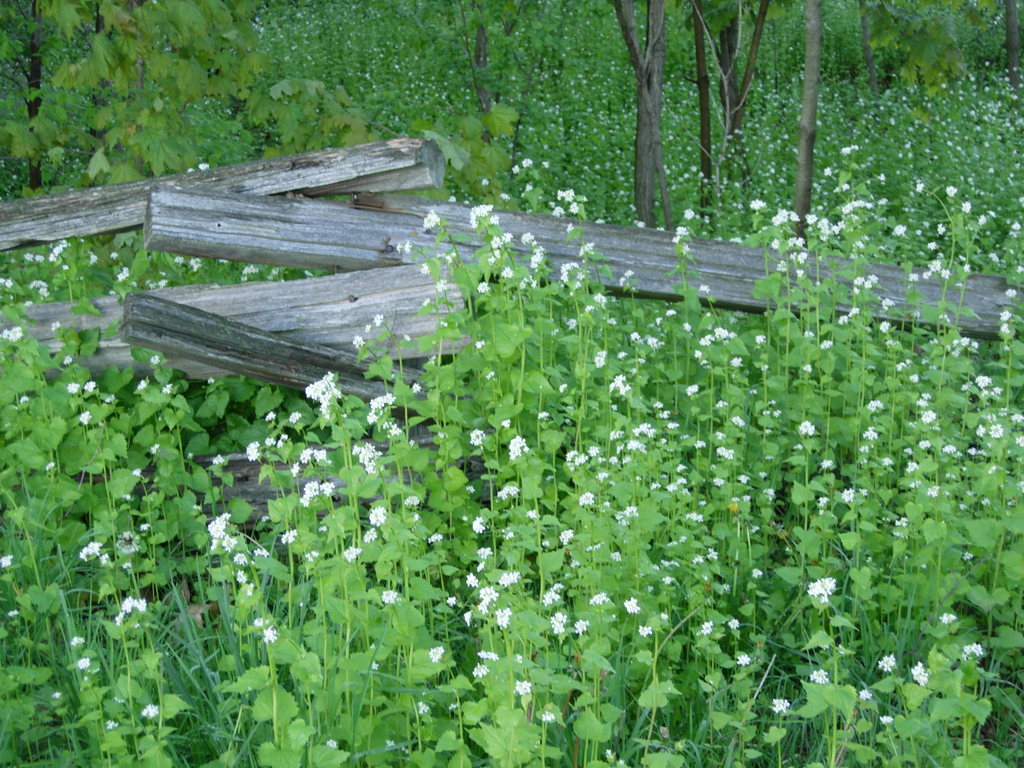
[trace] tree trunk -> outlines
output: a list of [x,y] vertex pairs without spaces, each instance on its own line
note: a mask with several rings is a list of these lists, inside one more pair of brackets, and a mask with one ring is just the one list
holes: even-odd
[[637,95],[637,113],[634,167],[634,200],[637,218],[647,226],[655,226],[654,205],[655,178],[660,180],[661,200],[666,229],[671,229],[673,225],[660,137],[660,123],[663,95],[662,87],[665,52],[665,0],[649,0],[645,48],[642,52],[636,24],[633,0],[613,0],[617,17],[634,71]]
[[710,209],[713,172],[711,149],[711,139],[710,90],[704,32],[702,0],[691,0],[692,3],[698,100],[699,110],[699,146],[701,179],[700,192],[700,204],[702,209]]
[[877,94],[879,91],[878,77],[873,54],[873,49],[870,40],[870,27],[866,5],[866,0],[859,0],[861,35],[862,48],[868,76],[869,87],[873,93]]
[[1020,42],[1019,25],[1018,4],[1017,0],[1004,0],[1005,4],[1006,47],[1008,78],[1011,86],[1015,93],[1019,93],[1021,84],[1020,65]]
[[[28,100],[26,104],[29,123],[29,131],[34,132],[33,123],[39,115],[42,102],[42,19],[37,0],[33,0],[31,7],[31,27],[32,31],[29,48]],[[28,185],[31,190],[38,190],[42,188],[41,161],[39,157],[30,157],[28,169]]]
[[733,132],[741,131],[745,107],[755,70],[760,41],[762,37],[767,15],[770,0],[760,0],[758,14],[756,18],[742,84],[740,88],[732,122]]
[[473,60],[474,80],[474,86],[480,105],[481,111],[484,115],[489,111],[492,105],[492,96],[489,90],[478,77],[478,73],[486,72],[489,62],[488,33],[485,23],[479,23],[476,28]]
[[734,131],[734,123],[735,111],[739,103],[739,89],[736,68],[736,61],[738,54],[740,20],[738,11],[736,16],[719,32],[719,49],[718,53],[719,73],[719,90],[724,120],[724,131],[726,137],[731,137]]
[[820,0],[805,0],[805,64],[803,86],[802,107],[798,130],[798,154],[794,201],[794,210],[797,216],[795,228],[797,236],[806,240],[806,219],[810,208],[813,172],[813,156],[816,131],[816,118],[819,90],[822,41]]

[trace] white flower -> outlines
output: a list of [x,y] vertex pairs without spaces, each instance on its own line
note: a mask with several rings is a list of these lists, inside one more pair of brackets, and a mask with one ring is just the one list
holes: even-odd
[[566,625],[568,618],[563,612],[558,612],[552,616],[550,620],[551,629],[554,634],[560,635],[566,632]]
[[822,669],[816,669],[810,675],[810,680],[811,682],[824,685],[829,683],[830,680],[828,672]]
[[147,704],[141,711],[142,717],[149,719],[155,719],[159,714],[159,707],[154,704]]
[[266,626],[263,630],[262,635],[264,643],[268,645],[273,644],[278,638],[278,631],[272,626]]
[[890,673],[896,668],[896,660],[894,655],[890,654],[880,659],[878,663],[878,668],[884,672]]
[[638,633],[643,637],[650,637],[653,633],[653,628],[648,625],[641,625],[638,629]]
[[509,445],[509,457],[512,462],[529,452],[529,448],[524,438],[518,435],[513,438]]
[[82,657],[77,661],[76,665],[78,669],[84,671],[88,670],[91,665],[91,657]]
[[382,602],[386,605],[390,605],[396,603],[398,599],[398,595],[396,591],[392,590],[384,590],[381,595]]
[[101,546],[99,542],[93,541],[88,544],[80,550],[79,554],[80,560],[87,561],[94,557],[100,556],[101,550]]
[[444,646],[438,646],[433,648],[429,652],[429,657],[432,663],[440,663],[445,652]]
[[747,653],[742,653],[737,656],[736,660],[736,664],[741,667],[745,667],[751,664],[751,658]]
[[790,701],[784,698],[774,698],[771,705],[773,712],[777,714],[782,714],[789,710],[791,705]]
[[810,421],[803,421],[798,428],[798,432],[801,436],[808,437],[816,435],[816,427]]
[[636,598],[631,598],[623,603],[626,610],[628,614],[638,614],[640,611],[640,606]]
[[807,592],[809,596],[818,598],[821,604],[825,604],[829,602],[829,598],[836,589],[836,580],[830,577],[826,577],[811,583],[808,588]]
[[944,625],[948,625],[956,621],[957,619],[956,615],[952,613],[947,613],[942,614],[939,618],[940,622]]
[[919,662],[911,669],[911,675],[918,684],[925,687],[929,681],[929,674],[923,663]]
[[387,512],[383,507],[377,506],[369,512],[369,521],[372,526],[379,527],[383,525],[387,518]]
[[861,701],[869,701],[873,699],[873,693],[868,689],[862,689],[858,692],[858,696]]
[[472,526],[473,531],[478,534],[483,534],[486,530],[486,524],[484,520],[481,516],[477,516],[473,521]]
[[985,651],[983,647],[980,643],[972,643],[963,647],[962,652],[962,657],[964,661],[969,661],[972,657],[977,658],[981,658],[985,655]]
[[532,691],[532,684],[528,681],[515,681],[515,691],[518,695],[523,696],[529,695]]

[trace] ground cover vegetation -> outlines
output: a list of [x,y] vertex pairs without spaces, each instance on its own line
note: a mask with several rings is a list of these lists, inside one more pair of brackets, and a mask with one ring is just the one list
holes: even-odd
[[[910,86],[901,77],[908,51],[876,41],[877,93],[864,63],[858,2],[826,4],[814,187],[805,243],[794,239],[792,205],[803,46],[801,8],[781,4],[767,18],[742,129],[715,158],[710,181],[700,168],[691,8],[668,8],[662,137],[668,186],[677,221],[679,303],[647,302],[595,282],[602,258],[589,241],[586,220],[633,222],[634,74],[612,6],[602,3],[267,2],[226,17],[216,2],[125,4],[111,47],[131,65],[122,83],[101,71],[79,89],[66,69],[93,50],[80,28],[94,3],[66,3],[82,15],[56,19],[45,4],[23,4],[47,26],[36,107],[61,119],[24,124],[17,89],[2,90],[4,194],[246,158],[264,152],[403,134],[435,136],[450,159],[447,195],[476,204],[473,219],[486,244],[469,264],[455,258],[443,221],[428,216],[437,248],[416,255],[438,286],[425,314],[450,310],[409,355],[427,360],[423,376],[408,385],[385,316],[354,341],[389,394],[369,403],[339,393],[329,377],[301,393],[236,377],[190,383],[159,362],[146,379],[112,368],[96,375],[83,366],[100,335],[63,330],[60,350],[43,349],[20,329],[27,303],[73,301],[172,284],[288,279],[300,273],[146,252],[134,232],[7,253],[0,285],[6,325],[0,338],[0,761],[16,765],[279,766],[385,765],[866,766],[1013,766],[1024,748],[1022,453],[1024,449],[1024,323],[1009,311],[997,340],[968,340],[956,328],[963,277],[973,270],[1022,281],[1021,107],[1005,77],[1002,18],[995,9],[947,26],[966,70],[956,79]],[[206,18],[242,26],[224,39],[251,60],[242,83],[175,92],[189,104],[161,117],[151,101],[170,85],[136,64],[139,39],[174,58],[162,35],[206,30]],[[691,236],[737,239],[784,253],[790,271],[768,270],[758,289],[773,308],[759,317],[720,311],[686,275]],[[945,302],[899,324],[873,294],[877,260],[946,282]],[[500,206],[562,215],[580,262],[553,273],[538,248],[503,233]],[[226,455],[241,451],[279,491],[264,514],[223,496]],[[807,251],[851,260],[840,284],[803,270]],[[178,135],[153,157],[146,121],[172,119]],[[0,59],[14,83],[24,54],[11,23]],[[728,8],[705,4],[722,18],[706,37],[712,48],[729,24]],[[215,71],[219,45],[198,42],[203,71]],[[132,94],[115,118],[105,108],[121,85]],[[906,6],[942,21],[933,3]],[[720,148],[726,133],[716,120],[711,145]],[[65,117],[91,118],[93,133]],[[119,60],[101,50],[92,66]]]

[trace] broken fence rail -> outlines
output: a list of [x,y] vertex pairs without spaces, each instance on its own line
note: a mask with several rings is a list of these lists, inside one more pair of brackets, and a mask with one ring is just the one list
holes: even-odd
[[[302,268],[364,269],[409,261],[398,247],[408,243],[413,249],[436,253],[435,234],[422,228],[425,215],[432,211],[445,220],[448,230],[461,238],[456,246],[463,258],[469,259],[483,243],[471,226],[471,206],[438,201],[407,195],[360,195],[353,203],[261,198],[161,187],[152,192],[144,239],[148,248],[204,257],[250,261]],[[843,275],[852,268],[879,278],[871,293],[887,306],[875,309],[876,316],[902,322],[912,319],[921,307],[940,304],[949,292],[949,303],[958,307],[959,316],[949,318],[967,337],[998,338],[1002,312],[1015,309],[1017,302],[1003,277],[970,274],[961,291],[938,278],[912,277],[903,267],[880,263],[853,264],[845,259],[817,259],[812,253],[800,267],[821,281],[833,277],[850,285],[851,279]],[[593,276],[610,289],[622,293],[624,284],[637,297],[670,300],[681,299],[677,287],[683,278],[672,234],[661,230],[583,222],[583,237],[600,256],[601,269]],[[686,277],[690,285],[707,287],[701,297],[722,309],[762,313],[771,306],[756,290],[757,282],[781,266],[791,269],[777,254],[734,243],[696,238],[690,241]],[[580,241],[566,242],[566,233],[573,220],[546,215],[495,210],[502,229],[516,238],[510,246],[528,254],[529,250],[519,239],[529,232],[546,253],[556,270],[579,259]],[[839,312],[851,307],[837,302]]]
[[443,183],[444,157],[434,142],[426,139],[399,138],[387,141],[344,148],[335,148],[264,159],[206,170],[137,181],[86,188],[57,194],[0,203],[0,251],[50,242],[70,237],[79,237],[137,229],[143,225],[150,192],[158,185],[171,184],[252,195],[272,195],[290,192],[307,196],[436,188]]

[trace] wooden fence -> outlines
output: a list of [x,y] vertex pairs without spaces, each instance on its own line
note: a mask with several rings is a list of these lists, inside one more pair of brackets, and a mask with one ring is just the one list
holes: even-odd
[[[423,303],[435,298],[434,281],[410,262],[409,249],[435,249],[435,233],[423,229],[424,218],[431,210],[445,220],[462,256],[469,259],[482,244],[470,224],[470,206],[394,193],[441,186],[445,160],[429,140],[401,139],[350,148],[325,150],[197,172],[0,203],[0,251],[64,239],[143,228],[147,249],[218,259],[337,271],[329,276],[282,282],[254,282],[228,286],[184,286],[95,299],[96,315],[75,313],[71,303],[43,303],[26,310],[33,323],[26,331],[57,350],[53,326],[106,329],[119,323],[121,335],[101,339],[97,353],[79,362],[98,372],[111,364],[145,372],[147,365],[132,360],[131,346],[160,351],[168,363],[193,377],[239,374],[299,388],[334,370],[341,389],[368,399],[381,393],[381,385],[368,380],[350,342],[381,314],[397,336],[421,337],[435,329],[436,316],[418,314]],[[612,291],[621,292],[624,284],[639,297],[678,301],[679,263],[671,232],[584,222],[584,237],[603,258],[597,277]],[[689,242],[688,280],[706,288],[701,299],[724,309],[763,313],[768,306],[753,290],[766,271],[794,268],[775,254],[727,242],[699,239]],[[996,338],[1002,313],[1017,306],[1001,277],[972,275],[955,292],[960,315],[952,319],[968,337]],[[948,288],[937,278],[911,280],[905,269],[872,263],[860,269],[879,278],[873,294],[885,300],[884,316],[902,322],[916,311],[912,293],[924,304],[941,302]],[[579,259],[579,242],[566,243],[567,218],[499,211],[500,226],[514,237],[512,248],[522,248],[520,236],[530,232],[556,268]],[[843,283],[848,261],[817,261],[812,254],[801,268],[824,279],[833,274]],[[265,490],[237,483],[231,494],[259,502]],[[309,199],[353,193],[346,202]],[[404,370],[416,376],[415,361],[405,361]]]

